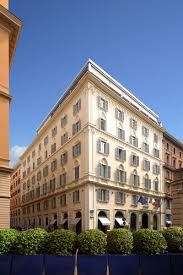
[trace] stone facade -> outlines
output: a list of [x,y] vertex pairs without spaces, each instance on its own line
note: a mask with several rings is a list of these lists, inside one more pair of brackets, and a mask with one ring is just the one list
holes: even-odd
[[183,168],[180,168],[175,171],[174,177],[174,181],[172,184],[172,198],[173,196],[172,205],[172,211],[173,225],[178,226],[183,226],[183,188]]

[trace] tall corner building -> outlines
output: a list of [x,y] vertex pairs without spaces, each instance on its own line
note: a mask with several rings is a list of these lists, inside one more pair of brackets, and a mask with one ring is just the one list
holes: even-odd
[[11,99],[9,85],[9,73],[19,34],[21,27],[21,21],[8,11],[8,0],[0,0],[0,228],[8,228],[10,225],[10,176],[11,170],[9,166],[9,107]]
[[90,59],[82,69],[69,87],[37,129],[37,134],[34,140],[21,157],[21,188],[22,226],[29,227],[39,226],[47,228],[52,226],[73,229],[78,233],[86,229],[99,228],[105,232],[115,227],[120,227],[125,224],[129,226],[132,231],[142,227],[159,229],[165,225],[164,194],[162,184],[162,149],[163,129],[158,117],[153,111],[146,106],[130,92],[92,61]]

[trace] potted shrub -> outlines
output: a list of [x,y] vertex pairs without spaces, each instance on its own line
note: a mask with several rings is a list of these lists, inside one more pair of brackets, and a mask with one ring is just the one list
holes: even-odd
[[2,229],[4,230],[0,230],[0,269],[1,273],[5,275],[9,275],[11,266],[12,256],[10,255],[4,255],[6,254],[10,254],[14,252],[17,242],[17,240],[19,233],[17,230],[13,229]]
[[167,248],[167,244],[165,239],[161,233],[155,230],[151,229],[140,229],[133,233],[134,245],[134,252],[140,254],[145,254],[140,256],[140,265],[142,272],[143,275],[149,275],[153,274],[160,275],[169,275],[170,273],[171,266],[170,265],[170,256],[166,254],[162,255],[161,254],[165,253]]
[[29,229],[25,231],[24,231],[19,235],[17,240],[18,242],[16,251],[15,252],[20,255],[19,256],[17,255],[13,257],[13,266],[12,264],[13,275],[25,275],[23,274],[29,275],[36,274],[41,275],[43,270],[43,257],[44,256],[40,254],[43,254],[45,250],[45,244],[46,238],[48,234],[44,229],[37,228],[35,229]]
[[77,237],[76,233],[72,231],[63,229],[59,229],[49,233],[46,246],[47,252],[47,253],[51,255],[46,255],[45,262],[45,275],[59,274],[62,275],[70,275],[74,274],[75,260],[75,256],[72,255],[74,255],[76,251]]
[[92,230],[87,230],[79,234],[78,239],[78,275],[82,274],[93,275],[106,275],[107,267],[107,256],[105,255],[106,251],[106,235],[102,232],[96,229],[90,229]]
[[109,254],[116,254],[114,255],[109,255],[109,265],[110,275],[120,275],[122,270],[124,275],[132,274],[137,275],[138,273],[138,267],[139,257],[135,255],[127,255],[132,252],[133,246],[133,237],[132,233],[128,230],[119,228],[120,229],[114,229],[110,231],[107,235],[107,250]]

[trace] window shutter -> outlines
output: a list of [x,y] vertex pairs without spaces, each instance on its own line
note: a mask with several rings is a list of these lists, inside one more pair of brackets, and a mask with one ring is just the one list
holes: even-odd
[[131,184],[134,185],[135,181],[135,179],[134,174],[131,174]]
[[151,188],[151,180],[149,178],[149,183],[148,186],[150,190]]
[[82,109],[81,108],[81,99],[79,99],[78,104],[78,110]]
[[71,125],[73,126],[72,129],[72,133],[74,136],[75,132],[75,124]]
[[76,105],[73,105],[73,115],[75,115],[76,111]]
[[122,150],[122,160],[125,161],[126,161],[126,150]]
[[111,176],[111,167],[109,166],[108,165],[106,170],[107,172],[107,178],[110,178]]
[[98,101],[98,106],[100,109],[100,97],[99,95],[97,99]]
[[101,201],[102,200],[101,195],[101,189],[98,189],[97,192],[97,200]]
[[115,156],[118,161],[119,159],[119,148],[116,148],[115,151]]
[[130,135],[130,144],[132,144],[132,135]]
[[125,171],[123,171],[123,182],[126,183],[127,179],[127,172]]
[[108,101],[105,100],[105,111],[108,111]]
[[106,200],[108,203],[109,199],[109,192],[110,191],[106,190]]
[[130,127],[132,127],[132,121],[133,121],[131,117],[130,119]]
[[125,204],[126,202],[126,195],[127,194],[123,193],[124,201]]
[[106,152],[104,153],[109,154],[109,143],[106,143]]
[[134,129],[137,130],[137,121],[135,121],[135,125]]
[[97,151],[100,152],[101,152],[101,140],[98,140],[97,143]]
[[135,138],[135,146],[138,147],[138,138]]
[[120,170],[118,168],[116,171],[116,179],[118,183],[120,181],[120,177],[119,173],[120,175]]
[[137,158],[137,166],[139,166],[139,156],[135,157]]
[[75,157],[75,146],[73,146],[73,157]]
[[118,110],[119,109],[115,108],[115,118],[118,119]]
[[122,130],[122,140],[125,140],[125,132],[126,131]]
[[101,176],[102,176],[102,164],[100,162],[98,165],[98,175]]
[[140,176],[137,176],[137,184],[139,187],[140,183]]

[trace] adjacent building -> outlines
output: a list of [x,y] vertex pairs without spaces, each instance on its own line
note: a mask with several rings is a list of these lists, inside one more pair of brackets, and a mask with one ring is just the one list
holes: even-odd
[[90,59],[77,76],[70,86],[38,128],[36,137],[21,157],[21,226],[30,227],[38,226],[47,228],[53,226],[73,229],[78,233],[82,230],[90,228],[98,228],[104,231],[117,227],[128,225],[132,231],[140,227],[160,229],[165,226],[165,211],[164,200],[162,147],[163,129],[157,114],[147,107],[130,92],[92,61]]
[[9,166],[9,106],[11,99],[9,88],[9,74],[10,68],[15,50],[21,26],[21,21],[10,12],[8,10],[8,0],[0,0],[0,228],[8,228],[10,225],[10,175],[12,171]]
[[[175,189],[176,183],[174,186],[173,182],[175,181],[175,177],[178,169],[178,171],[180,171],[179,169],[182,168],[183,160],[183,144],[170,134],[168,132],[164,132],[163,137],[163,158],[164,162],[163,169],[163,180],[164,184],[165,200],[165,217],[166,225],[168,226],[172,224],[172,212],[173,210],[174,214],[176,211],[172,209],[173,189],[173,185]],[[176,225],[176,222],[177,218],[173,219],[173,224]],[[179,207],[180,207],[181,210],[181,204]],[[180,174],[179,172],[177,173]],[[177,200],[176,198],[175,201]]]

